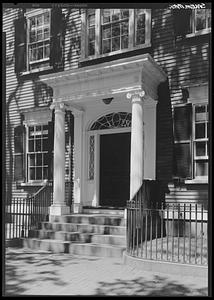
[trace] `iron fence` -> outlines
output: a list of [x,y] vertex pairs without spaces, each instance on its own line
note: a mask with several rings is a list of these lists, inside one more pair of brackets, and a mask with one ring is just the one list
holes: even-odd
[[37,227],[39,222],[43,221],[48,219],[49,211],[49,207],[52,202],[52,184],[50,183],[45,185],[37,192],[34,195],[25,197],[13,197],[10,203],[6,205],[5,210],[5,228],[6,240],[16,239],[22,237],[28,237],[29,231]]
[[145,208],[142,204],[142,200],[139,196],[140,193],[137,193],[135,198],[127,203],[127,254],[144,259],[166,261],[190,264],[207,265],[208,261],[207,251],[208,247],[208,243],[207,232],[208,228],[207,224],[208,216],[208,212],[204,208],[203,204],[173,203],[168,203],[163,207]]

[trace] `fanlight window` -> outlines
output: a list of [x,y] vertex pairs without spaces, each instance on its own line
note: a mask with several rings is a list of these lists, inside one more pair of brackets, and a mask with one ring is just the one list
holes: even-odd
[[101,117],[96,121],[93,123],[90,129],[91,130],[111,129],[114,128],[121,128],[130,127],[131,125],[131,113],[123,112],[120,112],[116,113],[112,113]]

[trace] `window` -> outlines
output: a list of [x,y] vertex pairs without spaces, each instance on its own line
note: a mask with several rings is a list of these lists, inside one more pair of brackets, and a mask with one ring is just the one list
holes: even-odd
[[193,104],[189,103],[185,105],[174,107],[174,150],[175,158],[174,173],[175,177],[187,179],[204,179],[208,178],[208,136],[209,138],[208,129],[208,104],[203,103],[197,104]]
[[58,69],[63,67],[64,29],[64,17],[61,9],[55,8],[53,9],[27,9],[19,19],[15,20],[15,72],[21,75],[27,72],[31,72],[40,71],[48,69]]
[[211,28],[211,10],[209,9],[194,9],[192,13],[191,32],[194,33],[200,32],[209,28]]
[[181,36],[183,37],[188,36],[204,34],[209,33],[211,28],[211,9],[190,9],[182,10],[176,9],[174,10],[173,11],[174,21],[174,25],[175,33],[176,37]]
[[28,176],[28,181],[40,180],[47,180],[48,178],[48,158],[49,160],[48,153],[48,125],[41,125],[37,126],[29,126],[28,129],[27,152],[27,164],[28,168],[27,172]]
[[14,179],[16,182],[27,183],[37,183],[42,182],[45,180],[52,180],[53,176],[53,151],[54,129],[54,124],[53,113],[48,109],[44,109],[38,108],[38,109],[23,111],[23,124],[15,127],[14,132]]
[[193,127],[193,139],[194,159],[194,163],[195,177],[199,177],[208,176],[208,105],[197,105],[193,106]]
[[83,24],[82,31],[82,58],[104,56],[111,54],[114,54],[141,47],[146,47],[150,46],[151,26],[151,11],[148,9],[89,9],[84,12],[82,23]]
[[28,50],[27,48],[28,53],[27,53],[29,61],[29,70],[34,69],[38,67],[38,65],[45,61],[49,63],[44,64],[45,66],[49,65],[50,53],[50,10],[47,10],[37,15],[29,17],[27,26],[28,30],[28,39],[27,44]]

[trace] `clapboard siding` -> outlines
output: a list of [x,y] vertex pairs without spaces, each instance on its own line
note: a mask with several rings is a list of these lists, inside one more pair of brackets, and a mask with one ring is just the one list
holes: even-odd
[[[204,83],[208,81],[209,71],[209,65],[208,61],[209,53],[209,49],[208,36],[184,39],[180,41],[175,40],[172,10],[166,9],[154,9],[152,12],[152,46],[149,51],[153,58],[166,73],[168,75],[171,103],[159,108],[161,112],[158,116],[158,121],[160,125],[158,133],[158,139],[159,149],[164,147],[171,142],[171,138],[166,133],[170,127],[169,113],[175,105],[182,103],[182,97],[181,86],[184,84],[199,83]],[[27,78],[23,80],[18,80],[14,70],[15,59],[14,50],[14,20],[18,17],[19,9],[6,9],[3,14],[3,31],[6,32],[6,138],[6,154],[5,161],[6,165],[7,189],[7,195],[10,197],[16,185],[13,181],[13,174],[14,168],[13,156],[14,146],[13,142],[14,136],[14,127],[20,124],[21,120],[21,110],[40,106],[45,107],[51,105],[52,97],[50,88],[40,81],[39,73],[37,79]],[[65,18],[64,57],[64,71],[78,68],[80,59],[81,15],[79,9],[71,8],[63,8],[63,13]],[[181,200],[187,201],[202,200],[207,201],[208,194],[206,185],[200,186],[195,185],[190,187],[184,184],[176,186],[172,183],[169,187],[170,193],[166,195],[166,201]],[[72,157],[73,145],[66,145],[65,173],[66,187],[66,200],[69,204],[72,176]],[[159,168],[165,168],[169,171],[171,167],[166,165],[166,161],[170,156],[166,149],[158,159]],[[68,128],[66,123],[65,128],[67,133]],[[123,57],[118,54],[118,58]]]

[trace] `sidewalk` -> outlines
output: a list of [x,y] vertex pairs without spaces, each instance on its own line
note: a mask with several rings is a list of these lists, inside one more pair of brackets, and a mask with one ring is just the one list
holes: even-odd
[[122,260],[113,258],[89,257],[85,257],[68,254],[55,254],[48,252],[14,248],[7,248],[5,261],[6,263],[5,273],[6,289],[6,296],[33,295],[69,295],[73,296],[82,295],[92,295],[121,296],[121,295],[144,296],[207,296],[208,290],[208,282],[207,278],[203,278],[191,276],[168,275],[159,273],[145,272],[123,264]]

